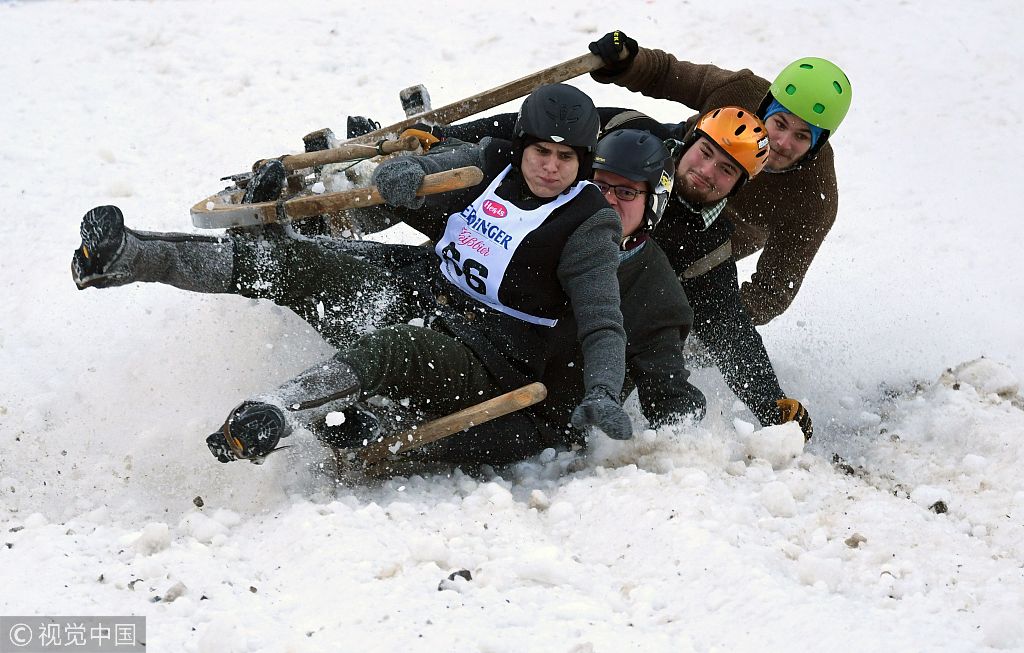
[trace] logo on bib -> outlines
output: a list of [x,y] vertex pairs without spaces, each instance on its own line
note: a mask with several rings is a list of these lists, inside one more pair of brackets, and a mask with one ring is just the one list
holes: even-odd
[[489,199],[483,202],[482,207],[483,211],[490,216],[497,218],[503,218],[508,215],[508,211],[506,207],[500,203],[499,203]]

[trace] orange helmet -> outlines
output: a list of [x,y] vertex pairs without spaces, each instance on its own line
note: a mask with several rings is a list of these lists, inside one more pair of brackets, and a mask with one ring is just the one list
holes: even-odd
[[709,138],[737,163],[746,173],[748,179],[755,177],[765,166],[769,153],[769,139],[764,123],[753,113],[737,106],[728,106],[713,110],[702,116],[695,126],[695,133]]

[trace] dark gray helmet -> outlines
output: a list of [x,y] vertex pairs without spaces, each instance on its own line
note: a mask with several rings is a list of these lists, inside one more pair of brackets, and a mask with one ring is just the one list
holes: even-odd
[[596,146],[601,125],[599,116],[591,98],[577,88],[564,84],[552,84],[538,87],[524,100],[514,127],[514,135],[517,139],[532,136],[543,141],[552,142],[585,149],[590,152]]
[[576,151],[579,165],[576,182],[589,178],[593,154],[601,127],[600,118],[591,98],[577,88],[564,84],[552,84],[538,87],[524,100],[513,129],[513,164],[518,168],[521,164],[524,148],[532,142],[543,141],[568,145]]
[[674,181],[675,167],[674,161],[669,151],[660,139],[647,132],[633,129],[620,129],[609,134],[601,139],[597,146],[594,158],[593,168],[606,170],[631,180],[646,182],[648,189],[644,229],[648,231],[653,230],[660,220],[668,203]]

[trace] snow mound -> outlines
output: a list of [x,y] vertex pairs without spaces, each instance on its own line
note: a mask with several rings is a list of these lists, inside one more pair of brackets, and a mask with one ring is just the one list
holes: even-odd
[[1013,373],[1006,365],[987,358],[982,357],[977,359],[965,362],[944,372],[940,378],[940,382],[955,389],[962,384],[970,385],[981,395],[996,395],[1001,399],[1011,399],[1020,393],[1020,382]]

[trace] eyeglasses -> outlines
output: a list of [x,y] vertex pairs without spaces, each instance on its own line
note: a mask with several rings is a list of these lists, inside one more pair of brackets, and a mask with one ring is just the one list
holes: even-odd
[[645,194],[649,191],[638,190],[627,186],[615,185],[611,185],[603,182],[595,181],[593,182],[603,194],[607,194],[609,191],[613,191],[616,198],[620,200],[628,202],[636,199],[640,196]]

